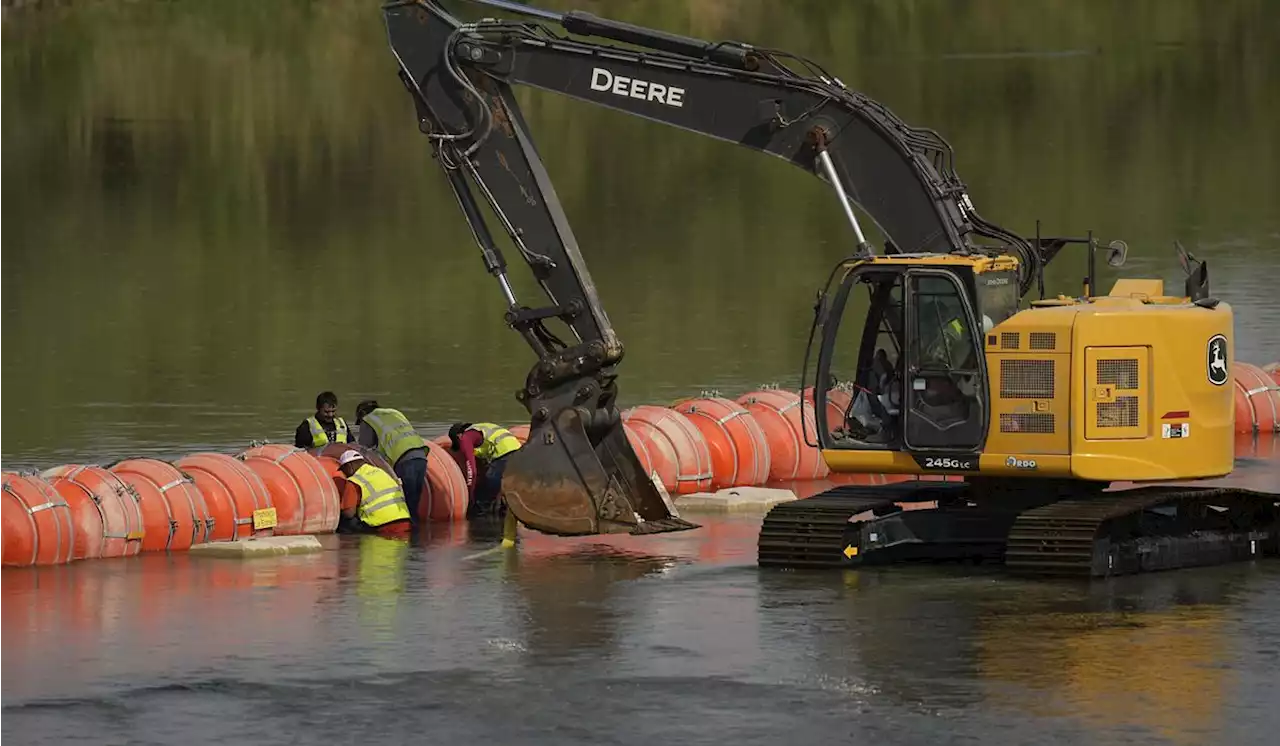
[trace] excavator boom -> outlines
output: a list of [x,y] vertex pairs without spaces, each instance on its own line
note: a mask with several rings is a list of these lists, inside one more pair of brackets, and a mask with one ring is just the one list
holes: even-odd
[[[487,270],[496,277],[508,307],[506,319],[538,356],[518,397],[532,415],[527,444],[509,458],[502,489],[511,511],[527,526],[550,534],[645,533],[696,528],[676,515],[670,501],[643,470],[626,437],[617,405],[616,369],[624,350],[601,304],[581,252],[511,88],[526,85],[698,133],[786,160],[830,184],[855,233],[851,255],[874,255],[852,209],[855,204],[879,227],[895,253],[1014,255],[1019,259],[1019,290],[1025,295],[1041,267],[1041,254],[1025,240],[979,217],[954,170],[950,146],[934,131],[907,126],[882,105],[851,90],[815,64],[791,54],[735,42],[708,42],[574,12],[560,14],[499,0],[483,0],[486,6],[527,16],[528,20],[461,21],[434,0],[398,0],[383,7],[390,44],[417,116],[479,246]],[[479,199],[486,203],[547,296],[545,305],[526,306],[515,297],[505,260],[484,217]],[[565,323],[574,339],[560,340],[544,323],[553,318]],[[622,45],[570,38],[552,27],[578,36],[612,40]]]

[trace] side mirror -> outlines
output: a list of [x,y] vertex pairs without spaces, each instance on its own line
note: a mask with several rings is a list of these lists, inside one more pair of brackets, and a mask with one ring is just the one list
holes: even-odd
[[1109,266],[1115,268],[1120,268],[1125,264],[1127,256],[1127,244],[1121,240],[1113,240],[1108,244],[1106,261]]

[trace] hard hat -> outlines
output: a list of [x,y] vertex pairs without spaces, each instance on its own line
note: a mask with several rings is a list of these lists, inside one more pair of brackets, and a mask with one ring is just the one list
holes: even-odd
[[362,454],[355,450],[347,450],[339,457],[339,465],[343,466],[351,462],[363,460]]

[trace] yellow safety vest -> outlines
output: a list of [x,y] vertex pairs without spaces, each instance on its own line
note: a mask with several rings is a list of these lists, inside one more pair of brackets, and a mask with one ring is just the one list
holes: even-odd
[[365,415],[363,421],[367,425],[372,428],[377,436],[377,447],[385,459],[393,466],[404,453],[415,448],[424,448],[426,444],[424,439],[414,430],[412,425],[400,411],[389,408],[379,408]]
[[954,364],[951,353],[955,345],[964,337],[964,329],[959,319],[954,318],[942,326],[941,332],[933,341],[929,347],[926,354],[940,363]]
[[361,489],[361,498],[357,508],[357,515],[360,520],[371,527],[377,527],[398,520],[409,519],[410,515],[401,486],[396,479],[383,470],[366,463],[348,478]]
[[480,458],[490,462],[506,454],[519,449],[521,445],[518,438],[509,430],[499,425],[492,423],[475,423],[469,428],[479,431],[483,436],[484,440],[476,450],[476,455]]
[[[330,443],[328,435],[315,416],[310,416],[306,421],[311,432],[313,447],[320,448]],[[334,421],[335,427],[334,442],[341,443],[348,443],[348,428],[343,418],[335,416]]]

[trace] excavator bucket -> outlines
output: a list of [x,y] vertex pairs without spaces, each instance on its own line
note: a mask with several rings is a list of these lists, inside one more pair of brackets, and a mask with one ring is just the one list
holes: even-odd
[[646,474],[627,437],[617,410],[593,410],[583,407],[570,407],[532,426],[525,445],[510,455],[503,474],[502,489],[508,508],[523,525],[546,534],[570,536],[622,533],[641,535],[694,529],[700,526],[680,518],[664,489]]

